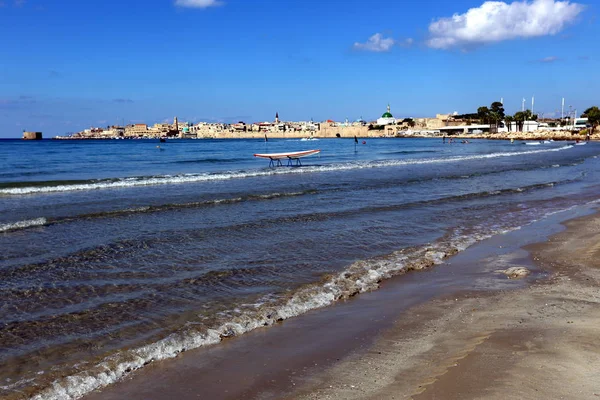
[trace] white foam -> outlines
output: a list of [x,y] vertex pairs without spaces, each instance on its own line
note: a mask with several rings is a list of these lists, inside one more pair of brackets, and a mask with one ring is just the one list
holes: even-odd
[[189,174],[172,176],[168,175],[155,177],[127,178],[117,180],[93,182],[80,184],[49,186],[36,186],[0,189],[0,194],[11,195],[19,195],[41,193],[125,188],[174,184],[181,184],[258,177],[262,177],[271,175],[311,173],[388,167],[411,165],[446,163],[495,158],[502,157],[508,157],[560,151],[572,148],[574,146],[569,145],[558,148],[517,152],[506,152],[476,155],[426,159],[402,160],[390,160],[333,164],[317,166],[308,166],[300,168],[280,168],[264,170],[265,169],[246,171],[230,171],[219,173]]
[[[175,357],[183,351],[219,343],[223,338],[241,335],[260,327],[269,326],[279,321],[300,315],[312,310],[328,306],[339,300],[348,298],[354,295],[378,288],[381,281],[412,269],[417,270],[428,268],[443,263],[446,258],[496,234],[504,234],[521,228],[521,226],[499,226],[493,230],[481,229],[477,232],[464,234],[458,229],[453,236],[416,249],[404,249],[393,253],[385,258],[355,262],[346,269],[330,277],[326,282],[302,287],[281,305],[274,305],[267,299],[263,302],[256,304],[256,311],[235,316],[218,327],[201,332],[191,330],[175,333],[157,342],[107,358],[90,370],[55,381],[52,385],[33,397],[32,400],[70,400],[80,398],[92,391],[109,385],[152,362]],[[566,209],[548,212],[541,219],[574,208],[575,206]]]
[[41,217],[35,219],[19,221],[17,222],[4,224],[0,224],[0,232],[5,232],[15,230],[23,229],[35,226],[44,226],[47,222],[46,218]]
[[328,306],[341,299],[378,288],[380,281],[411,269],[422,269],[441,264],[446,257],[468,247],[474,243],[494,234],[485,235],[457,236],[448,242],[442,242],[416,249],[398,251],[383,259],[356,262],[343,271],[329,278],[325,283],[308,285],[300,289],[281,305],[258,307],[256,312],[233,316],[231,320],[213,329],[208,329],[204,332],[189,331],[184,333],[175,333],[157,342],[106,359],[89,371],[80,373],[54,382],[53,385],[32,398],[38,400],[77,399],[92,391],[109,385],[121,379],[132,371],[142,368],[150,362],[176,357],[182,351],[219,343],[223,338],[241,335],[260,327],[269,326],[279,321],[300,315],[312,310]]

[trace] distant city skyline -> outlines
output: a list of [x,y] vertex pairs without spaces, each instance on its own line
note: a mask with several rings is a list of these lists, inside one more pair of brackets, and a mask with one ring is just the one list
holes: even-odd
[[475,113],[478,107],[503,99],[507,114],[521,110],[523,97],[529,109],[535,95],[535,112],[548,117],[561,117],[561,98],[565,97],[565,115],[570,108],[581,114],[587,107],[600,104],[599,57],[593,43],[600,32],[597,19],[599,7],[590,0],[578,1],[543,0],[502,2],[428,0],[417,4],[351,0],[344,2],[297,1],[251,2],[240,0],[159,0],[146,4],[124,0],[86,1],[0,0],[0,35],[5,39],[0,46],[0,138],[20,137],[22,130],[43,131],[46,138],[95,126],[170,121],[177,115],[180,121],[201,122],[273,121],[276,111],[284,121],[378,119],[389,104],[395,118],[434,116],[439,113]]

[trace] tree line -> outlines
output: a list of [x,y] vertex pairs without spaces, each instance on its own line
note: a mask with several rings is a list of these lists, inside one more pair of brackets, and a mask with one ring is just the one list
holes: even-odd
[[[517,131],[522,131],[525,121],[538,121],[538,115],[533,113],[531,110],[519,111],[512,115],[506,115],[502,102],[493,102],[489,107],[485,106],[479,107],[476,113],[464,114],[453,116],[457,119],[476,120],[483,124],[489,124],[491,132],[497,132],[500,124],[505,123],[510,132],[512,129],[512,123],[515,122]],[[592,106],[585,110],[581,116],[588,119],[588,123],[591,127],[591,134],[593,134],[595,129],[600,123],[600,109],[596,106]]]

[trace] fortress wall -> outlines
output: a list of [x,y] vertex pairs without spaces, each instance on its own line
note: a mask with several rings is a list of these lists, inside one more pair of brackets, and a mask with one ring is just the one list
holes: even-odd
[[23,132],[23,140],[41,140],[42,138],[42,132]]

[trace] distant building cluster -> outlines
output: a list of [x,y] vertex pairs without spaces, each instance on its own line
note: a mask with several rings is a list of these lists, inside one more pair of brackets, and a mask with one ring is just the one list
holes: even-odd
[[262,122],[248,123],[241,121],[231,124],[202,122],[197,123],[179,122],[176,116],[172,124],[166,123],[157,123],[151,126],[141,123],[132,124],[123,126],[94,127],[72,134],[68,138],[79,139],[127,138],[165,138],[169,137],[192,138],[209,136],[220,133],[268,133],[291,132],[302,132],[313,133],[318,131],[320,124],[312,121],[288,122],[280,121],[277,113],[275,120],[271,122]]
[[[328,120],[322,122],[306,121],[293,122],[280,120],[278,112],[273,121],[248,123],[241,121],[234,123],[217,123],[201,122],[197,123],[181,122],[175,117],[172,123],[157,123],[151,126],[141,123],[127,125],[89,128],[65,137],[56,137],[64,139],[95,139],[116,138],[131,139],[154,138],[237,138],[245,137],[256,138],[270,135],[274,137],[313,137],[394,136],[461,134],[490,132],[492,126],[456,114],[437,114],[435,118],[412,118],[396,119],[392,114],[389,103],[386,111],[376,120],[368,122],[360,118],[352,122],[347,119],[343,122]],[[548,123],[526,120],[522,127],[517,127],[515,122],[506,124],[502,121],[492,128],[498,132],[523,131],[534,131],[548,128]]]

